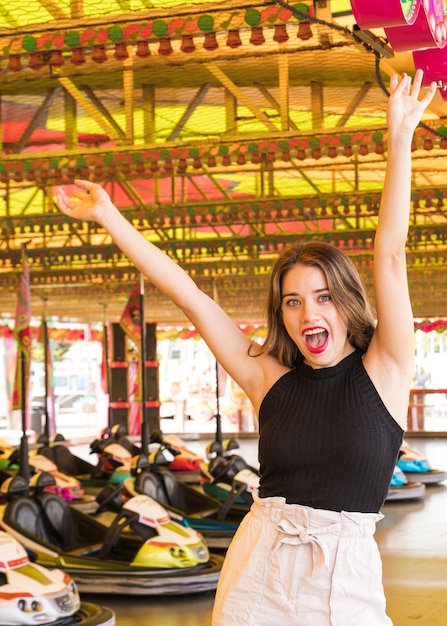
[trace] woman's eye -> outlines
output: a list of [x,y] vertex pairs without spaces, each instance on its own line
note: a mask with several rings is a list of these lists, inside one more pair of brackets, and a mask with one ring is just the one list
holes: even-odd
[[331,296],[329,294],[325,294],[320,296],[320,301],[325,302],[329,301],[331,300]]
[[299,301],[296,299],[292,299],[287,301],[287,306],[291,307],[295,307],[299,305]]

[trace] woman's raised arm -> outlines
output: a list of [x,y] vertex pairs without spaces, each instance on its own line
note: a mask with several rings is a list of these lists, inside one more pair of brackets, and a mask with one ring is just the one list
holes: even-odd
[[87,221],[95,221],[105,228],[121,250],[150,281],[177,305],[196,328],[222,366],[246,392],[254,404],[258,402],[254,380],[259,382],[262,359],[253,359],[247,355],[252,342],[237,326],[213,299],[203,292],[180,266],[156,246],[147,240],[123,217],[101,185],[83,180],[76,180],[74,190],[70,198],[61,187],[57,191],[57,202],[61,211],[70,217]]
[[[432,84],[421,98],[422,70],[417,70],[413,83],[406,73],[399,79],[395,74],[391,79],[387,116],[388,124],[388,147],[386,173],[379,211],[379,217],[374,246],[374,285],[377,316],[377,327],[365,358],[365,366],[389,410],[401,424],[405,422],[408,399],[407,389],[410,385],[413,373],[414,339],[413,316],[408,286],[405,249],[409,223],[411,190],[411,146],[414,132],[421,119],[423,113],[435,94],[436,84]],[[404,390],[400,395],[398,389]]]

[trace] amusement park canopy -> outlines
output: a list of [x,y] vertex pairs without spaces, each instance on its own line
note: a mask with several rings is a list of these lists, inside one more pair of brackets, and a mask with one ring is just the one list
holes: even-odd
[[[0,219],[0,304],[2,313],[14,316],[24,246],[30,271],[33,314],[39,315],[45,300],[48,315],[82,321],[101,320],[105,305],[112,320],[120,316],[139,274],[99,226],[70,220],[59,212],[54,201],[54,187],[71,185],[77,176],[103,183],[122,212],[148,238],[179,262],[206,292],[218,295],[221,305],[239,322],[261,322],[267,279],[275,256],[288,242],[324,238],[351,255],[369,290],[371,283],[372,247],[386,159],[385,115],[390,74],[413,71],[418,66],[433,70],[441,88],[413,139],[413,192],[407,254],[409,279],[415,317],[447,315],[445,179],[447,139],[447,108],[443,90],[447,2],[311,0],[301,2],[229,0],[212,2],[164,0],[11,0],[0,4],[0,96],[1,100]],[[182,323],[183,315],[148,283],[146,291],[146,317],[161,323]]]

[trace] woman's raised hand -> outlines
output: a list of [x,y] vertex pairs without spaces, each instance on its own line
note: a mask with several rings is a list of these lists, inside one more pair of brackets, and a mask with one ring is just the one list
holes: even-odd
[[58,206],[63,213],[72,218],[101,223],[102,219],[109,210],[114,206],[107,193],[101,185],[85,180],[76,179],[74,182],[76,186],[71,196],[68,196],[62,188],[58,188],[56,194]]
[[392,75],[390,82],[390,95],[387,116],[388,120],[389,134],[396,137],[402,134],[413,133],[420,121],[423,113],[434,97],[436,90],[436,83],[432,82],[424,95],[420,98],[423,75],[423,71],[418,69],[412,82],[411,77],[404,73],[400,78],[396,74]]

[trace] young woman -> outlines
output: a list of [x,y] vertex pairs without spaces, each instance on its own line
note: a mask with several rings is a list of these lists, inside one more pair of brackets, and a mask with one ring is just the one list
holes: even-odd
[[374,248],[375,321],[356,270],[347,257],[336,248],[316,241],[290,248],[283,253],[273,268],[268,303],[268,337],[262,347],[247,338],[212,298],[200,291],[190,277],[170,258],[140,235],[123,217],[100,185],[79,180],[72,199],[61,188],[58,192],[59,208],[70,217],[98,222],[142,273],[178,305],[198,330],[222,366],[246,392],[259,418],[260,489],[250,512],[244,518],[228,552],[217,591],[212,626],[273,626],[289,624],[304,626],[384,626],[392,623],[386,615],[379,553],[373,537],[403,437],[413,370],[413,319],[406,274],[405,245],[409,220],[412,135],[435,91],[434,83],[420,99],[422,72],[417,72],[412,86],[409,76],[391,77],[388,111],[388,159]]

